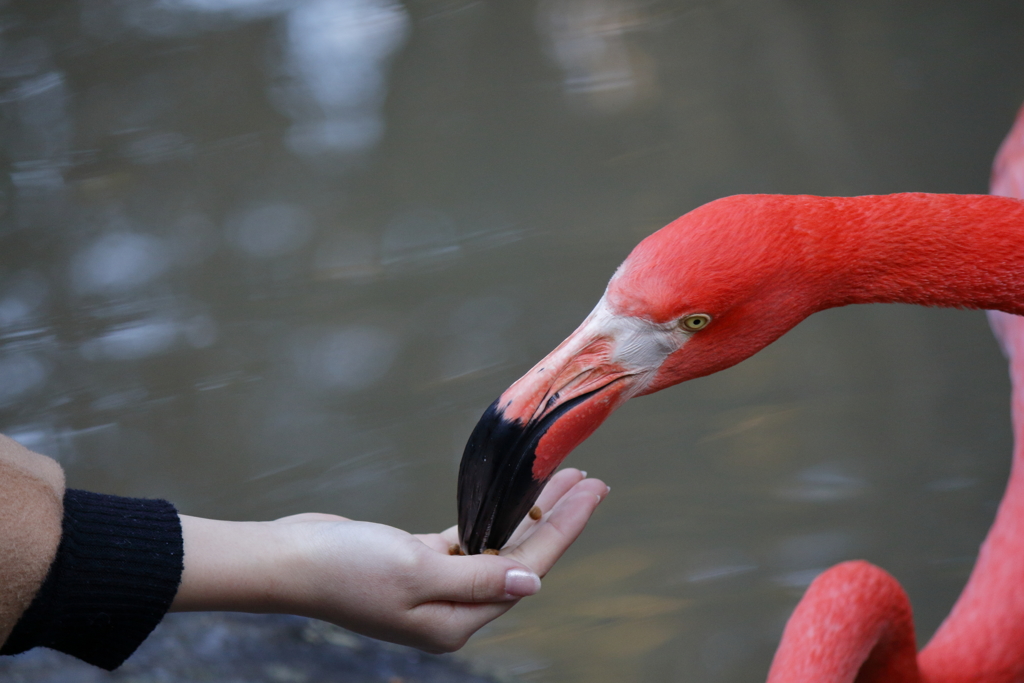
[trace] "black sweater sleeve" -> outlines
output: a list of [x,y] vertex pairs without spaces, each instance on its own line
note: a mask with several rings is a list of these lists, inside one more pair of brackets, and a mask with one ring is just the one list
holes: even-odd
[[17,654],[40,645],[58,650],[108,670],[115,669],[141,644],[166,613],[176,593],[183,569],[183,546],[181,524],[174,506],[167,501],[118,497],[70,489],[65,492],[62,535],[54,561],[41,588],[0,649],[2,655]]

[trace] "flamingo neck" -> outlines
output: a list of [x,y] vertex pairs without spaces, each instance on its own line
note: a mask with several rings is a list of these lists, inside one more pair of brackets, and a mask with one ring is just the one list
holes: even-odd
[[829,254],[818,273],[824,282],[839,282],[838,286],[826,285],[821,294],[822,308],[858,303],[897,302],[936,306],[991,309],[990,317],[1010,361],[1015,448],[1010,479],[994,523],[981,548],[971,578],[951,612],[919,656],[920,678],[931,683],[1009,683],[1024,680],[1024,503],[1024,317],[1024,246],[1024,201],[988,195],[973,196],[908,194],[828,200],[835,219],[832,228],[809,232],[808,250]]
[[1020,200],[986,195],[904,194],[842,198],[793,198],[798,204],[790,227],[801,244],[809,268],[819,287],[819,309],[858,303],[906,303],[933,306],[1000,310],[1024,314],[1024,205]]
[[1024,578],[1024,318],[992,311],[990,319],[1008,357],[1013,388],[1012,412],[1015,443],[1011,475],[994,523],[980,549],[977,561],[966,586],[952,610],[919,657],[920,666],[930,680],[945,683],[976,681],[988,683],[1009,683],[1024,680]]
[[767,309],[782,333],[805,316],[826,308],[856,303],[896,302],[935,306],[979,308],[1024,313],[1024,258],[1024,201],[998,196],[908,193],[878,196],[832,197],[769,195],[739,195],[720,199],[695,209],[639,243],[611,280],[606,296],[615,313],[665,322],[699,310],[717,316],[749,318]]
[[[1024,680],[1024,607],[1024,485],[1024,318],[997,311],[989,311],[990,323],[1009,361],[1012,390],[1011,411],[1015,443],[1010,477],[994,523],[982,546],[968,582],[949,615],[919,656],[919,664],[935,681],[1003,683]],[[1012,130],[1000,148],[994,164],[991,190],[994,194],[1024,198],[1024,112],[1022,108]]]
[[904,591],[890,574],[864,561],[850,561],[833,567],[815,579],[788,622],[782,640],[773,660],[767,683],[805,683],[809,681],[828,683],[923,683],[915,660],[917,656],[910,604]]

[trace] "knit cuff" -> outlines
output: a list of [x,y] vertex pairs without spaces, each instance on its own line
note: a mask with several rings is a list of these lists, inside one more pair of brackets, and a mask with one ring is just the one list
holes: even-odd
[[177,591],[183,569],[183,541],[180,521],[173,505],[167,501],[118,497],[70,489],[65,492],[61,541],[46,580],[0,650],[1,655],[16,654],[38,646],[49,647],[108,670],[116,669],[146,638],[168,610]]

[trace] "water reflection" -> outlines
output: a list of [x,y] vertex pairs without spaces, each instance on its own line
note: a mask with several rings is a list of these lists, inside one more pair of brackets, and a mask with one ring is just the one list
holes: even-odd
[[74,288],[80,294],[114,294],[146,284],[163,274],[170,265],[166,245],[158,238],[144,234],[125,232],[116,232],[103,235],[72,258],[71,275]]
[[720,631],[712,634],[702,643],[700,657],[701,663],[705,669],[717,678],[721,677],[737,669],[741,669],[744,661],[754,653],[753,640],[745,630],[739,629]]
[[795,475],[794,482],[780,488],[779,496],[785,499],[810,502],[821,502],[846,500],[862,494],[866,487],[866,482],[860,477],[850,472],[848,467],[838,463],[826,463],[803,469]]
[[[13,160],[38,160],[65,161],[71,145],[71,126],[66,113],[68,94],[63,75],[55,70],[35,76],[27,76],[7,93],[5,104],[10,103],[19,123],[20,131],[18,138],[10,141],[8,152]],[[16,185],[39,185],[45,176],[43,169],[37,169],[34,175],[30,169],[20,171]]]
[[154,318],[116,327],[100,336],[83,344],[81,348],[81,355],[88,360],[135,360],[163,353],[169,350],[175,342],[179,331],[178,326],[175,322],[166,319]]
[[12,403],[16,400],[24,398],[25,394],[40,388],[48,378],[50,371],[45,361],[36,354],[26,351],[21,351],[9,348],[0,358],[0,405]]
[[[390,60],[408,34],[408,16],[402,5],[391,0],[142,0],[124,3],[87,3],[82,13],[83,25],[92,32],[112,40],[125,28],[155,38],[186,37],[205,31],[222,30],[236,21],[281,20],[282,43],[278,57],[271,62],[270,71],[278,77],[268,92],[275,105],[294,122],[284,137],[290,151],[306,157],[360,152],[378,143],[385,129],[381,109],[387,88],[387,70]],[[177,132],[156,132],[132,143],[127,154],[142,163],[155,163],[192,154],[193,148],[186,138]]]
[[13,275],[5,281],[0,281],[0,333],[5,337],[20,329],[38,324],[43,314],[43,307],[49,292],[48,283],[42,275],[34,271],[23,271]]
[[520,312],[515,301],[508,297],[491,296],[474,298],[464,301],[454,308],[449,316],[447,341],[441,363],[441,375],[447,379],[454,379],[493,368],[511,359],[509,332],[517,323]]
[[123,410],[135,405],[139,405],[149,397],[149,393],[144,387],[135,387],[121,391],[117,391],[101,396],[92,402],[90,406],[93,411],[116,411]]
[[274,203],[250,207],[230,218],[228,222],[228,234],[230,242],[246,256],[262,259],[290,254],[303,247],[312,235],[313,229],[311,217],[301,206],[283,203]]
[[134,163],[148,165],[186,159],[194,155],[195,149],[193,143],[180,133],[174,132],[162,132],[158,131],[144,134],[126,141],[122,148],[122,154]]
[[697,553],[691,561],[692,567],[688,573],[684,575],[687,582],[705,582],[736,577],[756,570],[759,566],[740,548],[726,548]]
[[977,478],[972,477],[954,476],[928,482],[925,487],[928,491],[939,493],[958,491],[969,488],[978,484]]
[[772,580],[777,584],[790,588],[804,589],[814,578],[828,567],[840,561],[850,558],[857,549],[854,535],[848,532],[833,530],[801,535],[783,539],[774,550],[774,563],[786,571],[774,576]]
[[338,279],[362,281],[379,276],[382,271],[378,254],[380,248],[369,234],[345,230],[336,230],[322,243],[317,247],[313,264],[314,273],[318,279]]
[[460,249],[458,233],[452,219],[441,212],[426,210],[416,210],[400,214],[392,219],[385,229],[382,240],[382,266],[422,265],[453,258],[459,255]]
[[37,198],[41,199],[63,188],[64,184],[63,178],[59,167],[51,165],[47,162],[23,162],[14,164],[14,169],[10,174],[11,182],[21,195],[27,199]]
[[656,62],[637,41],[630,40],[628,34],[648,27],[650,19],[644,16],[650,9],[649,4],[625,0],[546,0],[538,6],[537,25],[547,40],[548,51],[563,72],[563,88],[570,102],[601,113],[616,113],[653,99],[657,93]]
[[275,14],[295,5],[295,0],[164,0],[161,4],[168,8],[197,10],[209,12],[229,12],[236,18],[244,20],[262,17]]
[[316,389],[331,389],[343,391],[355,391],[369,387],[381,379],[391,367],[399,350],[399,340],[396,335],[384,329],[369,325],[353,325],[330,329],[309,328],[297,331],[290,342],[290,353],[300,376],[306,384]]
[[285,70],[292,78],[291,83],[279,87],[274,93],[277,104],[294,122],[287,135],[286,142],[292,151],[305,156],[361,151],[376,144],[385,133],[381,109],[386,91],[386,70],[391,57],[404,41],[408,30],[408,19],[403,6],[390,0],[310,0],[298,4],[287,13],[287,40]]

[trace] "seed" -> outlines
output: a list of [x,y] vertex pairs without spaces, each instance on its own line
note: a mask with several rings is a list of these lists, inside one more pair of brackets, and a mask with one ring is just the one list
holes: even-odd
[[535,521],[541,519],[543,513],[539,506],[533,506],[529,512],[529,517]]
[[456,555],[456,556],[465,554],[462,549],[460,545],[456,543],[457,544],[451,544],[448,550],[449,555]]
[[497,549],[489,548],[483,550],[483,554],[494,555],[499,555],[500,553],[501,552]]

